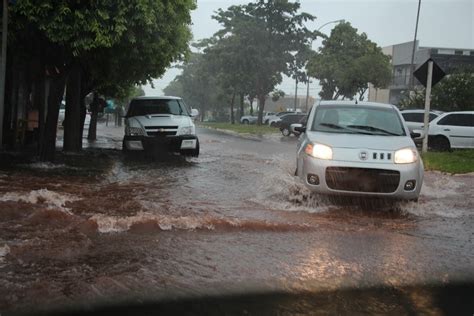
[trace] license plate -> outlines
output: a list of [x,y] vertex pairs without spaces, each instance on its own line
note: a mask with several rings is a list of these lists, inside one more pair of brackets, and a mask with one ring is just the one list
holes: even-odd
[[181,149],[195,149],[196,147],[196,140],[183,140],[181,144]]

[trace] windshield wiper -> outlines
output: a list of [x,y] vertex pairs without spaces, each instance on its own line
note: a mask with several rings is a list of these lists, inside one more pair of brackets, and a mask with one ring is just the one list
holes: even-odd
[[318,125],[328,127],[335,129],[339,129],[342,130],[347,131],[353,134],[361,134],[372,135],[374,134],[370,133],[354,130],[350,129],[346,127],[331,123],[321,123]]
[[338,129],[347,129],[342,126],[336,124],[328,123],[321,123],[318,125],[322,126]]
[[395,133],[379,128],[371,126],[361,125],[349,125],[346,127],[352,128],[364,130],[377,132],[381,132],[387,135],[398,136],[402,136],[404,135]]

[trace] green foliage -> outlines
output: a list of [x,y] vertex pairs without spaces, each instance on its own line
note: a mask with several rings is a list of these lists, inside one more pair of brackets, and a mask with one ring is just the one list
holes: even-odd
[[309,44],[316,36],[316,32],[311,32],[304,26],[305,22],[315,19],[312,15],[305,13],[298,13],[300,6],[299,2],[293,3],[287,0],[273,1],[259,1],[245,5],[231,6],[226,10],[219,9],[213,17],[223,26],[212,38],[202,41],[198,46],[204,54],[196,54],[183,69],[183,74],[179,76],[166,88],[164,92],[183,96],[188,102],[201,109],[220,108],[227,106],[233,101],[236,94],[241,101],[245,95],[249,100],[258,97],[260,102],[259,117],[263,114],[265,97],[269,95],[282,80],[282,73],[297,76],[302,81],[306,80],[306,74],[300,70],[306,62],[309,52]]
[[[452,74],[442,79],[432,90],[431,103],[431,107],[438,110],[449,111],[461,111],[474,110],[474,72],[469,70],[462,72]],[[425,99],[425,88],[413,92],[401,100],[399,105],[403,108],[417,108],[424,107]]]
[[380,88],[385,87],[389,83],[391,75],[390,61],[389,57],[382,53],[381,48],[367,38],[365,33],[358,34],[357,29],[353,28],[349,22],[339,23],[332,31],[330,36],[323,41],[323,45],[319,52],[313,56],[307,66],[308,74],[312,77],[319,79],[322,86],[322,91],[319,95],[324,99],[338,99],[339,97],[353,99],[357,93],[362,100],[364,94],[368,88],[368,83],[372,83],[375,87]]
[[275,102],[276,102],[281,98],[285,96],[285,92],[281,90],[277,90],[272,93],[272,101]]
[[426,170],[438,170],[443,172],[454,173],[467,173],[474,172],[474,150],[470,149],[464,150],[456,150],[452,152],[428,152],[423,154],[423,160]]
[[212,66],[208,55],[200,53],[192,53],[185,64],[181,65],[182,73],[175,78],[164,90],[165,95],[169,95],[182,97],[189,106],[199,109],[202,119],[204,119],[207,111],[214,110],[221,107],[225,95],[221,89],[216,77],[214,77],[211,70]]

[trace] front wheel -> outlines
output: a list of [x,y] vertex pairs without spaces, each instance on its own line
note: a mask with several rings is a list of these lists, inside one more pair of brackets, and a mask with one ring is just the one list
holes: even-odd
[[249,124],[249,120],[246,119],[242,121],[242,123],[248,125]]
[[291,133],[289,129],[287,128],[283,128],[281,131],[282,135],[288,137],[286,136],[290,136]]

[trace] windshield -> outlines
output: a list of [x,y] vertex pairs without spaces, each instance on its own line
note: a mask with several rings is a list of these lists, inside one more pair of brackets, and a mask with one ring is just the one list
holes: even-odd
[[149,115],[158,114],[186,115],[189,115],[186,107],[181,105],[178,100],[170,99],[171,100],[163,99],[139,99],[131,101],[127,115],[128,117]]
[[351,106],[335,105],[321,105],[316,110],[311,130],[314,131],[332,133],[364,134],[390,136],[405,136],[406,134],[402,123],[396,111],[392,109],[385,109],[370,107],[355,105]]

